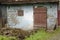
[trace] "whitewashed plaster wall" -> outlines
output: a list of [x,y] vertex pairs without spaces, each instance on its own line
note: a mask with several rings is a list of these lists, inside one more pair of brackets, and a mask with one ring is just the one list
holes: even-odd
[[[28,6],[12,6],[8,8],[7,6],[7,14],[8,18],[7,16],[8,20],[8,25],[11,27],[16,28],[20,28],[25,30],[29,30],[33,29],[33,25],[34,21],[33,16],[34,11],[33,10],[33,5],[31,6],[32,5]],[[43,6],[47,8],[47,28],[50,29],[54,28],[55,24],[56,24],[57,16],[57,4],[34,4],[34,6]],[[24,16],[18,16],[17,14],[17,10],[21,10],[20,9],[24,10]],[[17,21],[17,24],[13,23],[13,21],[11,19],[11,15],[13,15],[13,16],[16,20],[14,21]]]
[[47,29],[53,29],[55,26],[55,24],[57,28],[57,4],[51,4],[50,7],[47,7],[48,11],[47,9]]
[[[32,30],[33,28],[33,6],[11,6],[9,9],[7,6],[7,14],[8,18],[7,16],[8,20],[8,26],[12,27],[13,28],[20,28],[24,30]],[[24,12],[24,16],[18,16],[17,10],[18,11],[19,10],[23,10]],[[15,20],[17,22],[16,25],[13,21]],[[16,18],[12,20],[11,17],[12,17]]]

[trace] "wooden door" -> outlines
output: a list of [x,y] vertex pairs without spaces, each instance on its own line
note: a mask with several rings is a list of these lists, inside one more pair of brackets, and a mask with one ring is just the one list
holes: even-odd
[[37,7],[39,8],[34,8],[34,26],[39,27],[46,27],[47,23],[47,11],[46,7]]

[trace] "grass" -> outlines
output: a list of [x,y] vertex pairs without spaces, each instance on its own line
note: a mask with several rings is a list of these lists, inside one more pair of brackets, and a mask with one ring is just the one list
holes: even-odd
[[[25,40],[50,40],[48,39],[58,34],[59,32],[60,34],[60,28],[58,28],[53,32],[46,32],[43,28],[41,29],[39,29],[36,34],[35,32],[32,36],[31,34],[30,37],[26,37]],[[15,37],[8,36],[10,37],[0,35],[0,40],[19,40]]]
[[17,40],[17,38],[15,37],[9,37],[0,35],[0,40]]
[[53,32],[47,32],[43,30],[45,29],[41,29],[37,31],[37,33],[32,34],[34,35],[30,35],[30,37],[26,37],[25,40],[49,40],[49,38],[54,36],[58,34],[59,32],[60,34],[60,28],[58,28]]

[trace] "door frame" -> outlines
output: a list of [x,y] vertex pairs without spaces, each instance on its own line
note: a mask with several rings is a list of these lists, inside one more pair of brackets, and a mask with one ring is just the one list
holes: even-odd
[[[47,8],[45,7],[42,8],[46,8],[46,27],[42,27],[45,28],[46,28],[47,31]],[[33,6],[33,26],[35,26],[34,21],[34,12],[35,14],[34,10],[35,6]]]

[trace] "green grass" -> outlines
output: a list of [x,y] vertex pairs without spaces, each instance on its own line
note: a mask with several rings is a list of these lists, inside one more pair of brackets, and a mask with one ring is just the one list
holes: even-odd
[[48,40],[49,38],[54,36],[58,34],[59,32],[60,34],[60,28],[58,28],[53,32],[47,32],[43,30],[45,29],[41,29],[37,31],[39,32],[32,34],[34,35],[30,35],[30,37],[26,37],[25,40]]
[[[26,37],[25,40],[48,40],[49,38],[54,36],[58,34],[59,32],[60,34],[60,28],[58,28],[53,32],[47,32],[43,29],[39,29],[36,34],[35,32],[32,36],[31,34],[30,37]],[[19,40],[15,37],[9,36],[10,37],[0,35],[0,40]]]
[[17,38],[15,37],[9,37],[0,35],[0,40],[17,40]]

